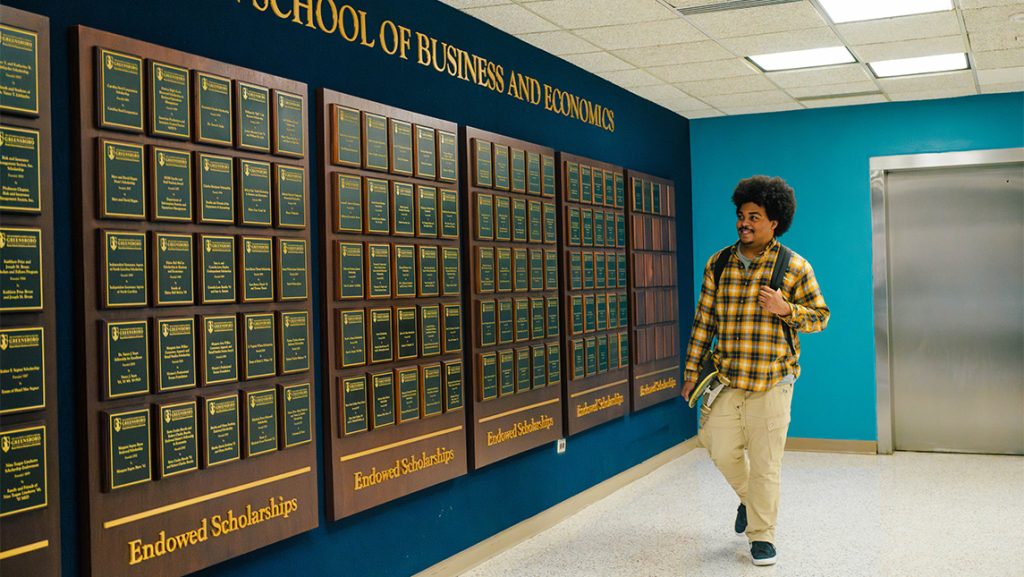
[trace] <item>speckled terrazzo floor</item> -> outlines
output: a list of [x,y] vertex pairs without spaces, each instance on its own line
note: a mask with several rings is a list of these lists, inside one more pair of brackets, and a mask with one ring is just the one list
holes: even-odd
[[705,577],[785,576],[790,577],[1024,577],[1024,457],[904,453],[889,456],[869,456],[789,452],[784,459],[781,505],[776,538],[779,562],[773,567],[752,566],[746,539],[731,532],[737,500],[702,448],[679,458],[533,538],[465,573],[464,577],[556,577],[560,576]]

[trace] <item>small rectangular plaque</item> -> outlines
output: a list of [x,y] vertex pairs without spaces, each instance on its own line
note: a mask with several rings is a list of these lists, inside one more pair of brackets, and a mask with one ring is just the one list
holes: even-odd
[[512,300],[498,300],[498,340],[499,344],[507,344],[515,341],[515,330],[514,307]]
[[201,298],[202,304],[210,304],[236,302],[235,278],[235,237],[229,236],[201,235],[200,264],[202,289]]
[[527,203],[525,199],[517,199],[512,199],[512,227],[513,241],[518,242],[527,242],[528,238],[528,224]]
[[497,355],[493,352],[479,354],[478,359],[478,363],[480,374],[478,382],[480,383],[480,400],[484,401],[497,398],[498,394],[498,376]]
[[279,403],[281,407],[280,428],[281,448],[284,449],[305,444],[312,441],[312,418],[311,387],[310,382],[292,385],[278,385],[279,397]]
[[421,297],[428,297],[437,296],[439,293],[438,247],[422,245],[418,247],[418,266],[419,280],[418,295]]
[[[40,134],[38,130],[0,125],[0,211],[37,214],[41,212],[42,175],[40,161]],[[18,72],[2,68],[3,62],[9,57],[5,51],[0,57],[0,81],[8,75]],[[130,181],[125,183],[125,187],[131,191],[143,184]],[[0,82],[0,102],[4,101],[5,89],[12,88]],[[5,35],[0,37],[0,46],[6,47],[8,39]],[[134,178],[135,172],[128,174],[129,179]],[[124,168],[131,168],[130,163],[118,163],[129,165]],[[133,198],[129,192],[126,197]]]
[[340,379],[339,400],[343,408],[341,418],[342,434],[346,436],[367,431],[369,427],[367,383],[367,376],[358,376]]
[[545,282],[545,266],[544,251],[539,249],[529,249],[529,256],[530,278],[529,284],[531,291],[540,291],[544,290]]
[[442,294],[446,296],[457,296],[460,292],[461,287],[460,276],[460,250],[456,247],[441,247],[441,256],[443,279]]
[[441,222],[440,237],[447,239],[457,239],[459,236],[459,221],[458,196],[456,190],[446,190],[442,189],[440,192],[440,216]]
[[508,242],[512,240],[511,231],[511,199],[506,196],[500,195],[495,197],[494,201],[495,215],[495,233],[494,240],[501,242]]
[[437,177],[436,154],[436,134],[433,128],[417,125],[415,128],[415,153],[416,159],[415,174],[417,178],[421,178],[429,180],[433,180]]
[[516,394],[530,390],[531,386],[531,353],[529,347],[515,349],[516,377]]
[[306,225],[306,192],[305,171],[302,167],[274,164],[275,176],[274,180],[275,216],[275,226],[282,228],[303,229]]
[[196,163],[197,167],[197,180],[199,212],[199,223],[226,224],[234,224],[235,220],[234,209],[234,164],[232,159],[228,157],[203,153],[197,153]]
[[311,366],[310,357],[310,339],[308,311],[298,311],[284,312],[278,312],[279,317],[277,323],[279,332],[278,339],[281,351],[279,373],[283,375],[297,373],[309,370]]
[[506,145],[494,144],[494,187],[499,190],[504,190],[506,191],[510,189],[510,162],[509,149]]
[[370,234],[390,234],[390,201],[389,184],[387,180],[367,178],[365,184],[365,200],[366,212],[365,233]]
[[576,202],[580,202],[581,198],[580,193],[580,179],[579,164],[571,162],[566,162],[567,180],[567,196],[569,201]]
[[526,155],[525,151],[512,148],[510,153],[511,159],[511,191],[525,194],[527,188],[526,181]]
[[547,383],[546,348],[545,344],[544,345],[531,346],[532,385],[534,389],[546,387]]
[[557,252],[553,250],[549,251],[544,251],[545,269],[545,286],[546,290],[558,290],[558,273],[559,269],[558,264]]
[[364,277],[363,244],[358,243],[337,242],[335,246],[335,267],[337,271],[336,286],[336,298],[340,300],[351,299],[364,299]]
[[202,318],[200,337],[202,356],[202,372],[204,386],[238,381],[237,320],[233,314],[224,316],[206,316]]
[[389,119],[389,146],[390,168],[392,173],[412,177],[414,170],[413,132],[411,123],[394,119]]
[[204,397],[202,401],[203,409],[203,426],[204,430],[203,441],[203,467],[208,468],[239,460],[241,455],[239,400],[237,392],[217,397]]
[[34,426],[0,431],[0,446],[8,448],[0,453],[0,487],[4,488],[0,494],[0,518],[37,509],[45,508],[48,504],[47,475],[47,432],[45,426]]
[[210,144],[229,147],[233,145],[233,132],[232,99],[231,80],[217,75],[197,71],[194,81],[196,108],[195,121],[197,125],[196,134],[197,143]]
[[152,147],[151,181],[150,188],[153,199],[153,220],[160,221],[191,222],[193,217],[192,204],[192,156],[188,151],[157,147]]
[[189,234],[172,234],[155,232],[153,242],[153,260],[156,279],[154,294],[156,306],[175,305],[188,305],[194,303],[193,288],[193,237]]
[[39,112],[39,59],[38,32],[0,24],[0,70],[4,71],[0,77],[0,110],[5,112],[20,113],[36,117]]
[[165,478],[199,469],[199,431],[197,407],[195,400],[185,402],[157,405],[158,473],[159,478]]
[[473,143],[474,175],[474,186],[485,188],[491,188],[493,185],[492,148],[490,142],[478,139],[474,139]]
[[591,204],[593,201],[593,187],[592,170],[590,166],[584,165],[580,165],[580,202],[586,204]]
[[250,380],[272,376],[276,374],[277,359],[276,351],[275,319],[273,313],[242,314],[243,329],[242,333],[243,339],[244,362],[242,364],[244,379]]
[[339,333],[340,365],[344,368],[362,365],[366,363],[366,339],[364,309],[344,310],[338,312]]
[[271,388],[257,391],[241,391],[245,409],[246,432],[245,457],[249,458],[278,450],[277,396],[276,389]]
[[439,180],[446,182],[456,182],[458,175],[458,149],[456,135],[453,133],[437,130],[438,144]]
[[419,356],[419,341],[418,312],[415,306],[407,307],[396,307],[395,311],[396,317],[398,345],[397,346],[397,358],[400,360],[415,358]]
[[[99,214],[100,218],[110,218],[142,220],[146,218],[146,202],[144,148],[141,144],[100,139],[100,143]],[[5,154],[15,154],[24,150],[6,143],[7,132],[13,132],[5,128],[4,132],[5,142],[3,148]],[[25,136],[12,134],[14,143],[22,142]],[[5,163],[11,160],[5,156]],[[15,136],[22,136],[20,140]],[[38,170],[37,163],[34,170]]]
[[419,372],[417,367],[403,369],[396,369],[395,374],[398,387],[399,409],[399,423],[420,419],[420,409]]
[[529,299],[524,298],[515,300],[514,308],[515,312],[515,326],[516,342],[524,342],[530,340],[531,336],[531,329],[530,308]]
[[239,159],[237,188],[238,192],[238,203],[240,208],[239,223],[246,226],[271,227],[272,223],[272,213],[271,200],[272,188],[270,163],[245,159]]
[[541,243],[544,236],[542,206],[540,201],[529,200],[528,203],[528,241],[531,243]]
[[332,164],[357,168],[361,166],[361,158],[362,142],[360,112],[356,110],[338,105],[332,105],[331,109],[333,117]]
[[[414,236],[416,233],[417,219],[415,189],[414,184],[398,181],[391,182],[393,197],[392,202],[393,206],[391,223],[394,236]],[[380,210],[379,204],[375,209]]]
[[477,240],[494,240],[494,224],[493,195],[478,193],[475,195],[476,233]]
[[[147,244],[146,234],[141,232],[113,231],[103,230],[101,234],[103,261],[101,269],[104,283],[103,305],[107,308],[116,308],[144,306],[148,305]],[[42,309],[42,295],[40,230],[0,228],[0,234],[4,235],[5,245],[0,251],[0,276],[4,281],[1,311]]]
[[524,292],[529,290],[529,253],[527,249],[521,249],[517,248],[513,250],[513,256],[514,290],[517,292]]
[[276,238],[277,248],[277,262],[278,280],[277,293],[280,301],[293,301],[304,300],[308,298],[307,244],[305,239],[294,239]]
[[191,317],[155,319],[156,358],[156,392],[164,392],[192,388],[197,385],[196,364],[197,357],[195,346],[195,319]]
[[530,298],[530,304],[531,310],[530,314],[531,320],[531,339],[537,340],[545,338],[546,312],[545,300],[542,298]]
[[495,301],[491,300],[483,300],[478,302],[478,319],[479,339],[478,346],[484,347],[492,346],[496,344],[496,333],[497,329],[496,324],[496,308]]
[[9,414],[45,408],[46,384],[44,326],[34,327],[0,328],[0,415]]
[[549,343],[547,347],[548,386],[561,384],[561,372],[560,349],[558,343]]
[[388,172],[388,141],[387,118],[380,115],[370,113],[363,111],[362,116],[363,138],[362,164],[365,169]]
[[105,430],[107,471],[106,478],[106,489],[115,490],[142,483],[152,481],[150,442],[151,437],[149,408],[119,412],[104,413],[106,424]]
[[105,323],[104,355],[105,361],[103,369],[105,382],[104,399],[112,399],[144,394],[150,392],[150,357],[149,326],[146,320],[113,322]]
[[[98,121],[100,127],[110,129],[136,133],[141,133],[143,129],[143,62],[139,57],[103,48],[97,46],[98,106]],[[5,49],[3,60],[9,58]]]
[[273,91],[275,105],[273,109],[274,115],[273,124],[274,128],[273,153],[279,155],[300,158],[305,155],[305,142],[304,129],[306,124],[305,119],[305,101],[302,95],[289,93],[279,90]]
[[394,245],[394,272],[395,294],[395,298],[408,298],[415,297],[417,293],[416,264],[416,253],[415,246],[411,245]]
[[512,292],[513,288],[513,271],[512,252],[510,248],[502,247],[496,247],[495,252],[497,283],[497,288],[498,292]]
[[366,271],[368,279],[368,291],[367,298],[373,299],[378,298],[391,298],[392,292],[391,257],[389,244],[367,244],[367,254]]
[[273,243],[271,237],[246,237],[241,237],[242,247],[240,253],[241,263],[242,301],[247,303],[252,302],[266,302],[274,300],[273,256]]
[[494,248],[487,246],[477,247],[477,293],[492,293],[495,289],[495,275]]
[[463,387],[463,366],[462,361],[448,361],[443,363],[444,381],[444,411],[449,412],[458,410],[462,408],[464,404]]
[[422,356],[427,357],[439,355],[441,351],[442,330],[441,326],[440,309],[438,305],[419,306],[420,318],[420,350]]
[[515,355],[513,349],[505,349],[498,352],[499,387],[500,396],[504,397],[514,395],[516,391],[516,378]]
[[439,364],[425,365],[420,367],[420,377],[421,389],[420,394],[423,400],[422,405],[422,412],[421,416],[425,418],[438,415],[442,413],[444,404],[443,393],[443,382],[441,365]]
[[555,162],[553,157],[546,155],[542,155],[541,159],[542,163],[542,176],[543,180],[542,191],[543,196],[553,198],[556,192]]
[[540,154],[532,152],[527,152],[527,194],[538,195],[542,194],[542,180],[540,160]]
[[557,337],[559,334],[559,318],[560,314],[559,307],[559,302],[557,297],[546,297],[546,318],[546,336],[549,338]]
[[444,314],[444,353],[448,354],[462,351],[462,332],[461,328],[462,316],[461,314],[462,308],[460,304],[443,304]]
[[263,152],[270,152],[270,91],[265,87],[239,81],[235,81],[236,92],[235,96],[238,112],[238,120],[236,124],[236,137],[239,149]]
[[394,384],[395,380],[393,371],[382,372],[369,375],[372,389],[373,416],[372,426],[375,430],[395,423],[395,393]]
[[433,187],[417,186],[417,236],[422,237],[436,237],[438,233],[437,189]]
[[393,361],[394,356],[393,351],[393,314],[391,308],[369,309],[370,323],[370,362],[375,364]]

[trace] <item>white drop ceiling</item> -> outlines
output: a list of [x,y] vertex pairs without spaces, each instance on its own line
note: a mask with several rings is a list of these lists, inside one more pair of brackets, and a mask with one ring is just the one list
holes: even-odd
[[[934,99],[989,93],[1024,91],[1024,0],[954,0],[954,9],[949,11],[834,25],[816,0],[785,1],[775,4],[724,10],[716,9],[737,3],[726,0],[442,0],[443,2],[687,118],[698,118],[882,102]],[[764,73],[745,59],[750,55],[846,45],[857,59],[857,63],[801,70]],[[876,80],[867,62],[925,56],[966,51],[970,66],[969,70]],[[710,7],[709,12],[681,14],[679,9]]]

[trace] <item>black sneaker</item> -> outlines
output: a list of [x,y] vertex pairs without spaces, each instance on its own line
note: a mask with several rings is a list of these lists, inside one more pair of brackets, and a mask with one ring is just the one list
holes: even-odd
[[761,566],[774,565],[776,561],[776,551],[772,543],[764,541],[754,541],[751,545],[751,557],[754,565]]
[[735,533],[739,536],[743,536],[747,527],[747,517],[745,505],[741,503],[738,508],[734,526]]

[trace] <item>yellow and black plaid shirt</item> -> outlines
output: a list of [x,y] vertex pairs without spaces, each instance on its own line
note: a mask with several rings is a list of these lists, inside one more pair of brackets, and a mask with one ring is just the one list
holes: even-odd
[[[694,320],[685,364],[684,379],[691,382],[697,380],[700,360],[717,334],[718,341],[713,358],[723,381],[736,388],[753,391],[765,391],[788,375],[798,378],[800,374],[799,360],[800,348],[797,332],[810,333],[821,331],[826,327],[830,314],[809,262],[793,252],[781,289],[782,294],[793,312],[784,319],[764,310],[758,302],[760,287],[770,285],[772,271],[780,250],[780,244],[774,238],[763,252],[754,258],[748,268],[744,267],[736,253],[737,245],[723,249],[732,251],[728,263],[722,274],[716,296],[714,269],[720,251],[710,258],[704,270],[702,289]],[[790,326],[795,352],[790,350],[783,328],[783,321]]]

